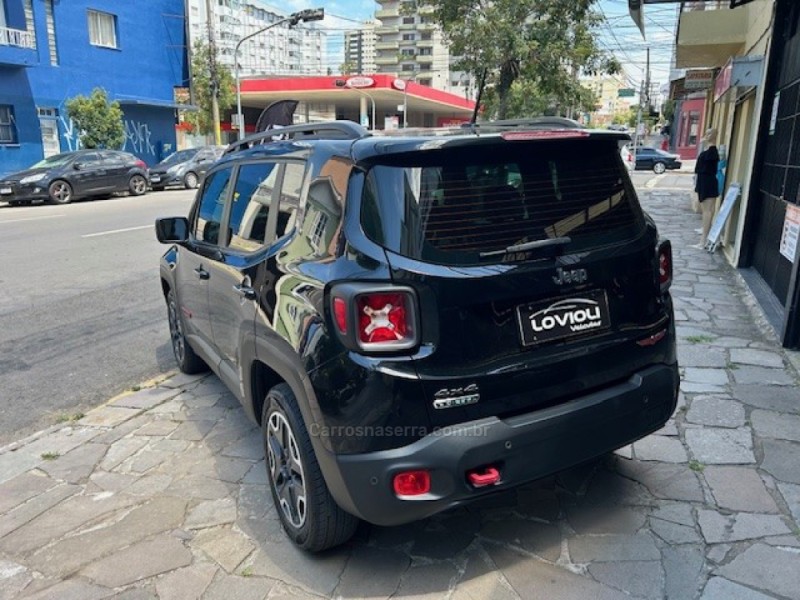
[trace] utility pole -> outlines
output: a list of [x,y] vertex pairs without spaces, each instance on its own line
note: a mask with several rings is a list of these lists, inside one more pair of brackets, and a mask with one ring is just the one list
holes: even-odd
[[210,82],[211,87],[212,119],[213,123],[215,144],[221,146],[220,117],[219,104],[218,100],[219,96],[219,83],[217,65],[217,60],[212,7],[212,0],[205,0],[208,35]]

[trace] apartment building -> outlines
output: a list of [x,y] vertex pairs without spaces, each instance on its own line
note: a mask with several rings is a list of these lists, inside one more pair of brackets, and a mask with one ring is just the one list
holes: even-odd
[[344,46],[345,52],[344,63],[348,68],[349,74],[357,74],[364,75],[377,73],[376,56],[376,25],[375,21],[367,21],[360,29],[345,32],[344,41]]
[[[276,25],[272,28],[243,43],[237,55],[241,77],[257,76],[318,75],[326,73],[326,36],[323,30],[312,23],[305,23],[291,29],[287,24]],[[221,63],[234,70],[234,55],[236,44],[244,37],[287,18],[287,12],[256,0],[188,0],[189,37],[193,45],[197,39],[208,41],[209,34],[206,5],[211,9],[213,32]]]
[[581,79],[581,85],[593,92],[596,98],[595,109],[590,115],[590,122],[592,126],[602,126],[610,124],[616,115],[627,113],[631,105],[631,98],[620,97],[620,90],[628,87],[622,80],[616,77],[599,75]]

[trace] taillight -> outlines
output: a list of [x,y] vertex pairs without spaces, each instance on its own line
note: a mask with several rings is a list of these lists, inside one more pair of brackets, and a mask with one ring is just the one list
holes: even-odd
[[431,488],[431,480],[429,472],[424,470],[416,470],[398,473],[393,477],[393,486],[394,492],[398,497],[409,496],[417,496],[429,493]]
[[661,291],[666,292],[669,288],[671,284],[673,275],[673,265],[671,248],[671,244],[668,240],[661,243],[658,248],[658,280]]
[[332,291],[332,315],[337,329],[345,345],[356,351],[378,352],[389,352],[410,349],[418,344],[418,330],[415,292],[412,288],[385,286],[378,287],[372,284],[339,284]]
[[147,169],[147,166],[145,162],[141,160],[137,160],[135,164],[138,167],[142,169]]

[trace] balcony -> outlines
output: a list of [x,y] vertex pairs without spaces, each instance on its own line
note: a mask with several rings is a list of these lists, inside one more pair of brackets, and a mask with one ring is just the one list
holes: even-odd
[[676,59],[676,68],[720,67],[733,55],[739,54],[743,49],[747,37],[748,27],[748,5],[729,10],[728,3],[712,1],[686,3],[680,16],[677,40]]
[[390,56],[380,56],[375,58],[374,62],[378,65],[394,65],[399,63],[398,59],[396,55]]
[[22,67],[37,64],[38,58],[36,51],[36,41],[33,32],[5,27],[0,28],[0,65],[22,66]]
[[380,20],[387,18],[398,17],[400,13],[398,9],[394,8],[395,9],[383,9],[375,11],[375,18]]
[[399,47],[399,43],[398,39],[393,41],[386,41],[376,42],[375,46],[376,50],[384,50],[397,51]]

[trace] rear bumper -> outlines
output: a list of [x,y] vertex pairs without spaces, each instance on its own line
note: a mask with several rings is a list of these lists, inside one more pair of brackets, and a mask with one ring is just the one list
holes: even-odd
[[[320,457],[327,483],[335,499],[345,510],[371,523],[386,526],[398,525],[425,518],[448,508],[549,475],[626,445],[660,428],[675,411],[679,381],[677,364],[661,364],[642,370],[624,382],[557,406],[507,419],[488,418],[466,423],[433,433],[405,447],[372,453]],[[400,499],[393,494],[392,479],[397,472],[414,469],[428,469],[431,475],[431,493],[418,498]],[[476,489],[467,482],[466,472],[487,465],[495,466],[501,473],[501,483],[490,487]]]

